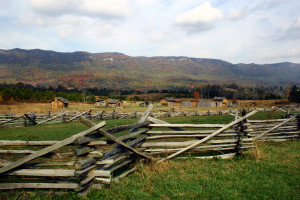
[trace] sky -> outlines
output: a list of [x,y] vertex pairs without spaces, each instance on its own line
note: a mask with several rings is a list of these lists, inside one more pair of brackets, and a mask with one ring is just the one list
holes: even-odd
[[86,51],[91,53],[118,52],[131,56],[180,56],[221,59],[233,63],[255,63],[259,64],[285,62],[300,63],[300,0],[168,0],[0,0],[0,49],[11,49],[15,48],[52,50],[62,52]]

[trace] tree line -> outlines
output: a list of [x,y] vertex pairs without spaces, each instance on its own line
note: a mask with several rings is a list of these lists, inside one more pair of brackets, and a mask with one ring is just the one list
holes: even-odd
[[258,86],[254,87],[242,87],[234,83],[226,85],[213,85],[209,84],[200,86],[164,89],[160,90],[150,90],[146,91],[136,90],[117,90],[102,88],[87,88],[83,89],[73,88],[67,88],[61,85],[44,87],[46,86],[35,86],[19,82],[15,84],[0,83],[0,101],[4,102],[15,101],[47,101],[51,100],[56,96],[64,97],[70,101],[79,102],[96,102],[96,96],[101,99],[110,98],[125,100],[140,101],[149,100],[145,94],[143,98],[139,95],[143,94],[160,93],[165,93],[165,97],[184,98],[194,98],[195,91],[198,95],[198,98],[205,99],[210,99],[219,96],[227,97],[228,99],[251,100],[279,99],[286,98],[286,93],[290,94],[289,100],[293,102],[299,101],[299,88],[295,85],[289,89],[285,89],[282,87],[275,86],[271,87]]

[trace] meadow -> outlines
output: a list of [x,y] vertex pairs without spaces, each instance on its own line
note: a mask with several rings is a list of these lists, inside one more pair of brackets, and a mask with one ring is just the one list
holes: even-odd
[[[159,164],[147,165],[140,163],[138,170],[134,173],[124,178],[118,183],[114,183],[109,186],[103,185],[102,190],[92,190],[92,192],[82,199],[299,199],[300,189],[300,175],[299,171],[300,157],[300,143],[297,141],[278,143],[262,142],[256,143],[257,148],[249,152],[242,157],[226,160],[212,159],[214,160],[202,160],[191,158],[185,160],[175,159]],[[0,139],[17,140],[62,140],[87,128],[79,122],[73,122],[71,123],[35,126],[29,127],[0,129]],[[0,191],[0,199],[77,199],[76,192],[69,192],[58,194],[53,190],[48,193],[43,193],[39,190]],[[233,116],[227,115],[221,115],[219,116],[185,117],[163,118],[162,120],[172,123],[228,123],[233,120]],[[280,118],[285,113],[279,112],[260,112],[251,117],[251,119],[271,119]],[[107,124],[105,129],[122,125],[135,123],[138,119],[119,119],[117,120],[105,120]]]

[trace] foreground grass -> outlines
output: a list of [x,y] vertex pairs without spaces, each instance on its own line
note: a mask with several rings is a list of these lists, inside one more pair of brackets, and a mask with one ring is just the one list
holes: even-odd
[[[87,196],[82,199],[299,199],[300,189],[300,174],[299,170],[300,158],[300,141],[292,141],[294,142],[276,143],[259,143],[257,152],[251,152],[243,158],[236,158],[232,160],[200,160],[191,158],[187,160],[173,160],[166,163],[151,165],[140,165],[138,171],[123,179],[118,184],[114,183],[109,187],[105,187],[101,190],[94,190]],[[69,192],[63,195],[49,194],[42,194],[38,191],[12,191],[0,193],[0,199],[77,199],[75,192]]]
[[95,191],[87,197],[97,199],[299,199],[300,189],[300,175],[299,171],[300,145],[299,141],[294,142],[280,143],[259,143],[259,155],[252,153],[244,158],[231,160],[199,160],[195,159],[183,160],[176,160],[158,165],[140,167],[139,171],[127,178],[122,180],[120,184],[113,184],[110,189],[105,189],[101,191]]

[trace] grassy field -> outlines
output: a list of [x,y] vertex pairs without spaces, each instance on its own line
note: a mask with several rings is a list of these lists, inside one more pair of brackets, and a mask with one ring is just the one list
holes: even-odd
[[[104,186],[102,190],[94,190],[87,196],[83,199],[299,199],[300,193],[300,173],[299,169],[300,161],[300,142],[297,140],[292,142],[276,143],[256,143],[257,147],[255,151],[250,152],[242,158],[235,158],[231,160],[200,160],[191,158],[186,160],[175,159],[164,163],[152,165],[139,165],[139,169],[133,174],[121,180],[120,184],[114,183],[110,186]],[[12,128],[0,129],[0,139],[37,140],[60,140],[86,129],[79,121],[66,124],[48,125],[37,126],[22,128]],[[11,190],[13,191],[0,192],[0,199],[77,199],[76,193],[70,192],[60,195],[54,193],[44,194],[36,190],[27,191],[19,190]],[[162,119],[171,123],[227,123],[233,120],[233,116],[227,115],[219,115],[221,116],[198,117],[182,117],[168,118]],[[251,117],[253,119],[267,119],[280,118],[284,114],[280,112],[260,112]],[[120,119],[118,120],[105,120],[107,124],[105,129],[121,125],[135,123],[138,119]]]

